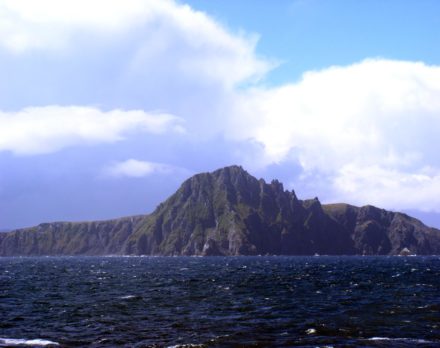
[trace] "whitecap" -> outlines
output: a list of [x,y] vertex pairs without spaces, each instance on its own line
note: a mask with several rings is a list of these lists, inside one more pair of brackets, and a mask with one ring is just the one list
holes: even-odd
[[387,340],[391,340],[391,338],[387,337],[370,337],[372,338],[368,338],[368,340],[373,341]]
[[194,344],[190,343],[188,344],[179,344],[171,346],[166,347],[168,348],[202,348],[207,346],[203,344]]
[[316,333],[316,329],[312,328],[310,328],[306,330],[306,333],[310,335],[311,334],[315,334]]
[[137,295],[127,295],[119,297],[119,299],[126,300],[134,299],[138,299],[142,297],[139,296]]
[[425,339],[407,338],[400,338],[380,337],[372,337],[367,340],[374,341],[391,341],[402,342],[419,344],[423,344],[434,343],[433,341],[423,340]]
[[1,338],[0,338],[0,346],[4,345],[9,346],[23,346],[23,345],[36,347],[43,346],[59,346],[59,343],[47,340],[41,339],[33,339],[29,340],[25,339]]

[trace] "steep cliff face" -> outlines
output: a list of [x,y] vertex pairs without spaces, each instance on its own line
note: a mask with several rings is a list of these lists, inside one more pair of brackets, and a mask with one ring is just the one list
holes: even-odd
[[426,226],[418,220],[411,217],[405,214],[383,210],[369,205],[362,207],[357,207],[345,204],[331,204],[323,206],[326,213],[346,229],[347,233],[351,236],[357,254],[374,255],[395,255],[399,254],[406,248],[413,254],[440,254],[440,231]]
[[77,223],[64,222],[44,223],[34,227],[17,230],[6,233],[0,234],[0,256],[10,256],[27,255],[31,256],[50,255],[105,255],[120,254],[123,246],[127,239],[132,233],[135,227],[142,221],[143,217],[138,216],[105,221]]
[[419,221],[406,215],[387,211],[370,206],[358,207],[345,204],[322,205],[317,198],[303,201],[299,200],[293,191],[286,191],[281,183],[275,180],[270,183],[254,178],[239,166],[231,166],[209,173],[198,174],[185,181],[174,195],[159,205],[153,214],[106,221],[81,223],[51,223],[0,234],[0,255],[97,255],[120,254],[145,255],[311,255],[316,254],[400,254],[406,247],[411,253],[424,254],[440,254],[440,231],[426,226]]

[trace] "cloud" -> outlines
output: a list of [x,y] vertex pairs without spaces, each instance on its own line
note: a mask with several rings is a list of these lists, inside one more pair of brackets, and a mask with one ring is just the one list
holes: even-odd
[[[255,165],[266,166],[270,164],[291,161],[300,165],[304,173],[295,181],[298,185],[306,183],[313,187],[313,180],[321,176],[328,185],[325,196],[337,200],[348,197],[358,203],[374,202],[392,208],[416,208],[423,199],[425,208],[440,210],[438,199],[427,201],[420,192],[439,192],[438,174],[425,174],[423,169],[431,166],[435,172],[440,168],[440,159],[435,145],[440,133],[440,66],[427,66],[423,63],[375,59],[369,59],[349,66],[335,66],[319,71],[306,72],[299,82],[269,89],[255,88],[242,92],[236,97],[234,117],[230,119],[229,134],[233,139],[247,140],[260,145],[261,153]],[[410,199],[410,193],[406,185],[413,187],[415,195],[419,191],[420,202],[416,199]]]
[[128,134],[136,132],[156,134],[163,134],[169,132],[181,133],[185,131],[182,125],[182,120],[175,116],[162,113],[153,114],[138,110],[120,110],[102,111],[96,108],[73,106],[66,107],[58,106],[48,106],[26,108],[17,112],[0,112],[0,151],[10,151],[19,155],[29,155],[49,153],[57,151],[66,147],[91,144],[112,143],[123,140]]
[[120,1],[96,0],[90,2],[83,0],[74,1],[56,0],[41,0],[37,1],[27,0],[3,0],[0,5],[0,17],[3,23],[0,27],[1,43],[8,49],[19,52],[37,48],[49,48],[53,49],[62,47],[71,40],[76,31],[80,30],[107,33],[115,32],[126,30],[129,25],[134,25],[143,20],[147,20],[151,13],[146,5],[149,1],[135,0]]
[[234,32],[221,23],[204,13],[172,0],[96,0],[92,1],[48,0],[6,0],[0,2],[0,94],[0,104],[3,109],[18,110],[37,105],[98,105],[104,109],[119,109],[162,110],[185,119],[185,125],[197,137],[206,139],[219,134],[224,130],[225,108],[237,87],[257,83],[276,65],[271,60],[260,57],[256,52],[258,35],[241,31]]
[[156,173],[164,174],[168,174],[180,169],[173,166],[161,163],[152,162],[133,159],[129,159],[124,161],[114,163],[107,167],[103,171],[104,175],[113,177],[118,178],[124,177],[139,178],[147,176]]
[[[249,79],[256,79],[264,75],[273,65],[255,56],[255,47],[258,39],[257,35],[232,34],[222,25],[204,13],[195,10],[186,5],[181,5],[171,0],[95,0],[91,2],[84,0],[37,0],[3,0],[0,5],[0,46],[15,54],[23,54],[34,51],[51,51],[56,56],[57,52],[81,53],[85,49],[93,52],[93,47],[97,46],[104,57],[107,50],[113,53],[116,46],[118,52],[125,50],[123,73],[138,72],[150,73],[165,66],[168,71],[177,72],[188,77],[194,74],[207,81],[214,81],[230,85]],[[62,58],[66,55],[58,54]]]
[[[138,132],[163,134],[183,131],[183,123],[188,136],[176,152],[185,153],[184,146],[196,148],[198,144],[211,144],[213,153],[224,147],[215,141],[220,138],[229,144],[240,144],[236,149],[246,166],[265,169],[274,164],[291,163],[295,170],[292,180],[293,188],[305,188],[313,195],[318,194],[326,200],[348,200],[353,203],[373,203],[390,208],[419,208],[438,210],[440,205],[433,193],[438,192],[440,161],[435,145],[440,131],[440,67],[422,63],[379,59],[368,59],[355,64],[305,72],[300,81],[275,87],[263,87],[258,84],[274,66],[273,62],[256,54],[257,35],[232,31],[208,15],[171,0],[97,0],[93,1],[45,0],[3,0],[0,7],[0,106],[20,112],[0,112],[0,150],[23,154],[49,153],[70,146],[116,142]],[[152,166],[126,161],[127,173],[148,173]],[[49,106],[54,104],[73,105],[99,105],[104,111],[87,107]],[[168,113],[151,113],[143,110],[166,110]],[[163,153],[158,140],[157,159]],[[31,105],[50,105],[45,107],[28,107]]]
[[340,169],[334,180],[334,188],[341,200],[356,202],[367,202],[378,206],[385,207],[403,209],[415,209],[423,211],[431,211],[440,212],[440,168],[433,169],[428,167],[406,172],[393,169],[386,169],[380,166],[358,167],[353,164],[348,164]]
[[328,167],[340,167],[341,164],[354,160],[366,163],[403,164],[421,156],[430,144],[424,138],[424,134],[429,133],[433,136],[440,125],[440,119],[437,115],[440,108],[440,67],[430,66],[420,63],[384,60],[368,60],[346,67],[333,67],[319,71],[305,73],[300,82],[270,89],[251,89],[240,96],[237,102],[236,114],[241,115],[232,129],[237,137],[251,139],[263,145],[267,161],[281,161],[290,155],[292,150],[298,151],[296,156],[307,171],[316,168],[323,170]]

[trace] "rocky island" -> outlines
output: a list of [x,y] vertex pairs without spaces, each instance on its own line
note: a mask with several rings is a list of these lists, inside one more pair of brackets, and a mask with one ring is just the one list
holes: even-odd
[[402,213],[388,211],[371,206],[358,207],[346,204],[321,204],[318,199],[300,200],[293,191],[285,190],[280,182],[274,180],[270,183],[256,179],[239,166],[230,166],[208,173],[197,174],[185,181],[177,191],[150,214],[97,222],[64,222],[44,223],[34,227],[16,230],[0,234],[0,256],[86,255],[189,255],[206,256],[223,255],[227,256],[242,255],[387,255],[411,254],[424,255],[440,254],[440,230],[426,226],[420,221]]

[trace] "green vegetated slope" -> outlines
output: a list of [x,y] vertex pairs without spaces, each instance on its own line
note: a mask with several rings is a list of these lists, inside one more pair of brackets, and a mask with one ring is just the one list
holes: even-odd
[[413,254],[440,254],[440,231],[426,226],[419,221],[404,214],[391,212],[370,206],[358,207],[345,204],[322,205],[317,198],[309,200],[299,200],[293,191],[284,190],[283,185],[275,180],[270,183],[255,178],[238,166],[229,166],[213,172],[195,175],[184,182],[175,194],[159,205],[152,214],[98,222],[74,223],[51,223],[0,234],[0,255],[103,255],[114,254],[147,255],[301,255],[326,254],[330,255],[353,254],[398,254],[406,248]]
[[141,222],[144,217],[137,216],[105,221],[89,222],[64,222],[44,223],[34,227],[16,230],[6,233],[0,234],[0,255],[5,256],[28,255],[36,256],[49,255],[105,255],[120,254],[123,245],[127,239],[132,233],[135,227]]

